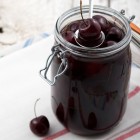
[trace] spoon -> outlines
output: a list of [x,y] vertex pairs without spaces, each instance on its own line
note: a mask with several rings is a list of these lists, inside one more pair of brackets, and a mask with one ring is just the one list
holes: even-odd
[[89,18],[92,18],[93,12],[93,0],[89,0]]

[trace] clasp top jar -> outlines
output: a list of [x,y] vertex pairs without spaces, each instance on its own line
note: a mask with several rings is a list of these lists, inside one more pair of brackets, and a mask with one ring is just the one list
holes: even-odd
[[[88,48],[90,47],[82,47],[69,42],[68,40],[64,38],[63,33],[64,28],[69,28],[70,23],[75,23],[81,21],[80,9],[79,7],[73,8],[66,12],[57,20],[55,28],[55,44],[52,48],[52,53],[48,59],[45,69],[41,70],[40,73],[51,86],[51,99],[53,112],[61,123],[72,132],[77,134],[84,135],[92,135],[98,133],[104,132],[108,130],[117,125],[122,118],[126,109],[128,88],[129,84],[130,75],[131,67],[131,54],[130,47],[131,35],[131,31],[128,20],[125,17],[115,10],[106,7],[98,6],[94,6],[94,15],[100,15],[106,18],[111,24],[113,26],[117,27],[123,31],[124,37],[119,41],[113,45],[106,47]],[[83,6],[82,10],[84,18],[87,18],[89,10],[88,6]],[[48,78],[47,73],[51,66],[51,79]],[[72,26],[71,30],[75,30],[76,26]]]

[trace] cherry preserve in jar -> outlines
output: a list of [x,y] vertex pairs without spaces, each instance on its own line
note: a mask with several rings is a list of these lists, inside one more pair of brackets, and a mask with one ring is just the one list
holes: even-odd
[[[80,11],[79,7],[74,8],[66,12],[57,20],[55,28],[55,44],[52,48],[52,53],[49,57],[47,61],[46,68],[40,71],[41,74],[45,79],[51,86],[51,98],[52,108],[54,113],[59,121],[69,130],[74,133],[82,135],[91,135],[109,130],[118,124],[122,118],[125,112],[127,103],[127,98],[129,83],[131,68],[131,54],[130,47],[131,35],[131,31],[128,20],[124,16],[118,12],[112,9],[100,6],[94,6],[94,14],[103,16],[114,26],[116,26],[122,30],[124,34],[123,38],[118,42],[107,47],[98,47],[96,48],[82,47],[70,42],[64,38],[63,33],[64,29],[67,28],[70,23],[81,20]],[[82,10],[84,18],[88,17],[89,7],[84,5]],[[47,73],[49,69],[51,66],[51,80],[47,77]],[[76,26],[72,26],[74,27],[70,30],[76,30]]]

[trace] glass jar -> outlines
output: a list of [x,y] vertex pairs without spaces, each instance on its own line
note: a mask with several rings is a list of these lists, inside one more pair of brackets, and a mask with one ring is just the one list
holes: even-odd
[[[108,19],[111,22],[116,25],[124,31],[125,37],[118,43],[112,46],[104,48],[92,48],[80,47],[72,44],[68,42],[63,38],[61,34],[61,30],[69,23],[73,21],[81,19],[79,7],[73,8],[66,12],[57,20],[55,28],[55,46],[52,47],[52,53],[47,61],[46,68],[40,71],[41,74],[51,86],[51,96],[52,108],[54,113],[60,122],[68,129],[72,132],[77,134],[84,135],[91,135],[109,130],[118,124],[122,118],[126,110],[128,89],[131,69],[131,54],[130,47],[131,35],[131,31],[128,20],[120,13],[112,9],[106,7],[98,6],[94,6],[94,14],[102,15]],[[85,18],[89,16],[88,15],[89,10],[88,6],[83,6],[83,15]],[[48,70],[51,65],[51,81],[47,76]]]

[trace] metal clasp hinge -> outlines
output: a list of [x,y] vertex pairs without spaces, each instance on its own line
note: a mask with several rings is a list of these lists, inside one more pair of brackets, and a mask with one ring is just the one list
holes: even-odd
[[[68,51],[63,51],[59,49],[60,44],[59,46],[59,44],[52,47],[52,52],[48,58],[47,59],[45,68],[41,69],[39,72],[40,76],[50,85],[53,86],[56,82],[57,78],[58,78],[64,74],[68,68],[68,62],[65,56],[65,53]],[[47,77],[48,71],[53,60],[55,56],[57,56],[61,59],[61,63],[59,67],[55,76],[54,76],[52,81]],[[62,69],[63,67],[63,71]]]
[[[128,18],[127,19],[130,24],[135,18],[135,15],[133,15]],[[125,10],[123,9],[119,12],[124,16],[125,16]]]

